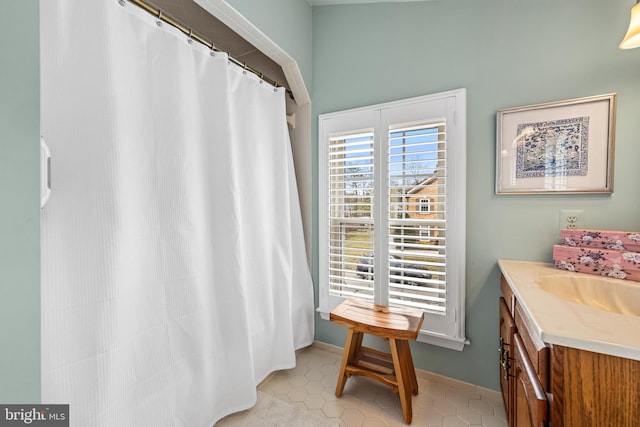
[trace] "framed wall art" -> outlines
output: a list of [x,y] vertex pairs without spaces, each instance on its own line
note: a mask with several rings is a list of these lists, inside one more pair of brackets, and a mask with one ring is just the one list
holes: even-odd
[[497,110],[496,194],[548,194],[613,193],[613,169],[616,99],[615,93],[576,99]]

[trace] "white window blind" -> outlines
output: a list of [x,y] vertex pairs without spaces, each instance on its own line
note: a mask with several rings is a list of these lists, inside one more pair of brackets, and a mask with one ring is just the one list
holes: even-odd
[[[391,257],[389,284],[389,303],[394,305],[411,306],[442,314],[446,311],[446,208],[446,125],[444,121],[440,121],[389,130],[387,167],[389,179],[387,188],[389,204],[389,253]],[[424,242],[421,231],[425,226],[431,229],[431,240]],[[431,197],[430,210],[422,211],[426,193]]]
[[329,254],[329,287],[332,294],[344,297],[355,296],[369,300],[373,300],[373,275],[370,267],[373,260],[374,162],[374,136],[372,132],[330,137],[328,156],[329,204],[329,219],[330,225],[328,238]]
[[464,304],[466,144],[465,91],[459,90],[320,116],[319,130],[320,282],[320,310],[324,317],[346,297],[358,297],[382,305],[419,307],[425,311],[425,319],[419,340],[460,350],[467,341],[464,335]]

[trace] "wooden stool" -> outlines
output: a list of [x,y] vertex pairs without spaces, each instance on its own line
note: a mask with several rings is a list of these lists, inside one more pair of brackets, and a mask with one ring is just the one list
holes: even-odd
[[[359,299],[349,298],[344,301],[330,313],[330,321],[349,328],[335,394],[340,398],[347,380],[352,374],[370,377],[392,387],[394,392],[399,393],[405,423],[410,424],[412,420],[411,395],[418,395],[418,385],[408,340],[415,340],[423,323],[423,310],[380,306]],[[386,353],[362,346],[363,337],[365,333],[388,339],[392,354]]]

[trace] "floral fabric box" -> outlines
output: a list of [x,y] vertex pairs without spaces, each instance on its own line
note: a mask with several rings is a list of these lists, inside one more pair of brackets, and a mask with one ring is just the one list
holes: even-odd
[[553,245],[553,257],[556,268],[564,270],[591,274],[635,281],[640,281],[640,253],[605,249],[574,246]]
[[561,229],[560,234],[563,245],[572,246],[583,247],[600,248],[614,250],[636,252],[640,252],[640,232],[628,232],[618,231],[596,230],[570,229]]

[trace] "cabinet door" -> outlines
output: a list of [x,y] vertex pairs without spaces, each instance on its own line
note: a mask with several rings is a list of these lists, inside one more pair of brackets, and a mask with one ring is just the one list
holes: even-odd
[[515,333],[513,338],[514,360],[514,373],[515,391],[513,413],[514,426],[519,427],[539,427],[548,425],[548,404],[546,395],[528,355],[526,349],[522,340],[518,333]]
[[515,323],[510,313],[509,308],[505,299],[501,297],[499,302],[500,328],[500,342],[498,350],[499,354],[500,370],[500,384],[508,422],[509,426],[513,424],[512,416],[513,398],[513,393],[509,391],[513,389],[514,385],[513,378],[513,357],[512,342],[515,331]]

